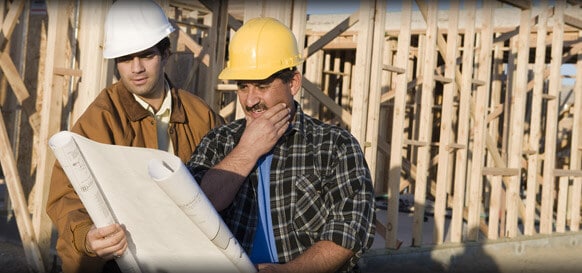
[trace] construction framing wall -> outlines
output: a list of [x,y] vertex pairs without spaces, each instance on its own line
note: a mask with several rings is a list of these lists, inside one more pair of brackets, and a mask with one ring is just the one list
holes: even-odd
[[[428,244],[443,244],[575,232],[580,228],[582,185],[581,138],[582,117],[582,3],[575,1],[502,1],[438,1],[401,1],[394,12],[393,1],[363,0],[354,14],[317,16],[307,14],[307,1],[188,1],[164,0],[159,2],[180,31],[171,36],[174,54],[168,68],[169,77],[175,83],[202,97],[228,120],[240,117],[233,83],[218,81],[216,76],[224,65],[228,38],[244,21],[257,16],[272,16],[289,25],[299,40],[307,62],[300,68],[304,75],[303,91],[297,98],[307,112],[326,121],[349,129],[360,141],[373,174],[378,200],[386,203],[386,221],[377,223],[377,233],[385,239],[387,248],[395,249],[399,246],[398,219],[400,196],[410,196],[413,202],[412,246],[424,246],[423,230],[432,228],[434,236]],[[15,216],[31,272],[44,272],[51,268],[55,253],[51,250],[52,224],[44,212],[50,174],[54,159],[46,144],[51,135],[61,130],[67,130],[102,88],[114,81],[113,64],[102,59],[103,23],[110,1],[40,1],[0,0],[1,35],[0,40],[0,106],[3,118],[0,122],[0,185],[9,189],[1,210]],[[422,221],[428,212],[434,217],[434,225],[428,226]]]

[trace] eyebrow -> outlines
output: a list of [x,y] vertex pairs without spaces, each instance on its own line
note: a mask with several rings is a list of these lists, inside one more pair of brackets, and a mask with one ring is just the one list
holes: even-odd
[[243,85],[247,84],[258,85],[266,85],[270,84],[274,82],[276,78],[271,78],[273,79],[268,78],[267,79],[261,80],[240,80],[235,83],[238,85]]
[[154,54],[162,54],[155,48],[151,48],[140,52],[135,53],[122,56],[121,56],[115,59],[117,60],[121,60],[121,61],[125,60],[129,60],[134,58],[135,57],[143,57]]

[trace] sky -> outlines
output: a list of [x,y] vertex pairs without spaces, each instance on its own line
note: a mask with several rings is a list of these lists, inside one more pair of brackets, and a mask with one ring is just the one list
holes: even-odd
[[[357,10],[360,5],[360,1],[332,0],[307,0],[307,14],[351,14]],[[569,86],[573,86],[575,81],[574,79],[576,70],[574,65],[570,64],[564,64],[561,69],[563,75],[569,75],[573,78],[566,78],[563,80],[563,84]],[[394,0],[387,0],[387,11],[400,11],[400,1]],[[442,8],[445,9],[449,7],[446,1],[441,1]],[[413,3],[413,9],[417,9],[416,4]],[[539,1],[534,0],[534,4]],[[553,1],[549,1],[550,5]]]

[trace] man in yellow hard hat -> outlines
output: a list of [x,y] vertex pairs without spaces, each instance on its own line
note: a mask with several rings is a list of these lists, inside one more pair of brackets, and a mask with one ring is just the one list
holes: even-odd
[[357,272],[357,261],[372,244],[375,230],[374,196],[370,173],[360,146],[355,138],[346,130],[317,120],[305,114],[293,97],[301,90],[302,75],[295,68],[303,62],[294,35],[287,26],[272,18],[255,18],[245,23],[230,40],[228,65],[218,78],[237,81],[240,106],[244,108],[245,118],[214,129],[203,139],[187,165],[191,172],[260,272]]
[[[164,67],[170,55],[170,41],[167,36],[175,30],[159,5],[151,1],[133,1],[119,0],[114,3],[108,13],[105,24],[105,41],[103,54],[105,58],[115,60],[119,81],[101,91],[94,101],[76,122],[71,131],[101,143],[159,149],[171,152],[186,162],[203,136],[212,128],[223,123],[222,118],[213,111],[203,100],[189,92],[174,87],[166,78]],[[53,171],[46,211],[58,230],[57,251],[62,263],[62,272],[119,272],[114,258],[123,255],[127,247],[126,233],[120,224],[96,228],[87,212],[59,164],[56,163]]]

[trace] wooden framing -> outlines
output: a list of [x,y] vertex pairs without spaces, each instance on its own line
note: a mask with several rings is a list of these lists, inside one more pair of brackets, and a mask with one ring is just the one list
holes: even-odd
[[[388,196],[387,221],[385,231],[386,247],[391,248],[398,248],[397,228],[398,222],[398,212],[400,187],[400,181],[402,166],[402,148],[404,141],[403,134],[395,133],[391,137],[388,183],[387,196]],[[412,0],[402,1],[401,24],[401,31],[398,37],[399,41],[394,65],[401,68],[406,72],[410,63],[409,58],[409,51],[411,38],[410,31],[410,21],[412,10]],[[395,89],[393,112],[393,131],[398,132],[403,132],[405,126],[406,102],[408,87],[408,80],[407,73],[399,73],[394,77]]]
[[[261,0],[239,2],[205,1],[198,2],[159,1],[180,31],[172,39],[175,49],[170,77],[202,97],[228,120],[241,116],[232,83],[218,81],[217,76],[224,64],[228,35],[244,21],[257,16],[272,16],[290,25],[299,41],[307,41],[302,51],[306,62],[301,68],[304,73],[303,95],[297,97],[307,113],[349,129],[360,142],[373,176],[377,195],[387,195],[387,221],[377,223],[377,233],[385,239],[387,248],[399,248],[399,197],[403,191],[414,196],[412,246],[454,243],[546,234],[574,232],[580,230],[582,189],[581,137],[582,119],[582,31],[579,16],[582,6],[562,0],[532,4],[528,1],[486,1],[479,7],[470,2],[450,1],[446,11],[435,1],[402,1],[397,20],[386,20],[392,3],[388,1],[361,1],[359,9],[324,30],[311,30],[315,23],[313,18],[307,19],[307,1],[290,1],[283,3]],[[46,145],[51,135],[70,126],[103,87],[114,80],[111,63],[101,57],[103,19],[110,2],[47,1],[46,37],[42,42],[42,63],[39,67],[36,93],[29,88],[21,70],[24,60],[15,57],[14,31],[24,27],[30,7],[23,1],[6,1],[3,8],[0,42],[0,78],[8,88],[0,89],[0,106],[5,117],[0,124],[0,162],[4,176],[0,178],[7,187],[30,269],[36,272],[44,272],[50,268],[54,251],[49,250],[53,233],[50,221],[44,212],[51,168],[54,160]],[[19,135],[15,121],[7,111],[19,107],[36,141],[34,155],[21,150],[15,143],[29,136]],[[568,88],[572,101],[564,101],[561,69],[566,63],[575,70],[574,85]],[[21,179],[23,171],[18,168],[18,160],[29,160],[35,174],[33,185]],[[427,226],[422,223],[432,201],[434,206],[433,238],[422,238]],[[494,25],[497,12],[511,12],[518,20],[502,26]],[[571,119],[566,144],[562,144],[561,119]],[[438,19],[442,12],[448,12],[447,23]],[[570,106],[569,111],[560,111],[565,103]]]

